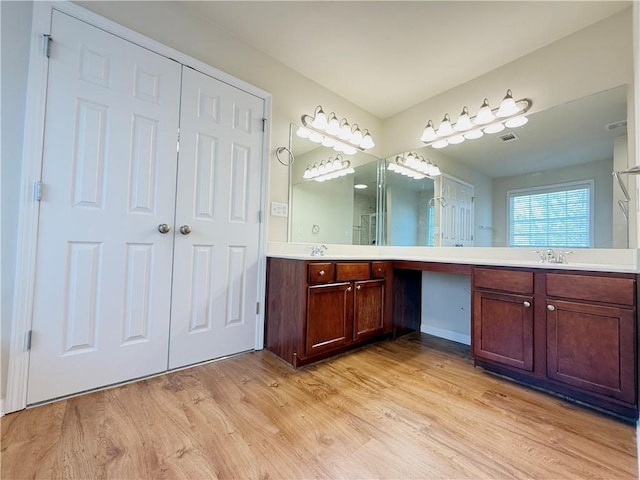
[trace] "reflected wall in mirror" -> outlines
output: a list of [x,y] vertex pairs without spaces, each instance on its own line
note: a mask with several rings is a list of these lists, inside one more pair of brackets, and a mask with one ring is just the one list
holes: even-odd
[[352,155],[341,154],[344,160],[349,161],[354,173],[321,182],[304,178],[304,174],[307,167],[319,166],[336,157],[336,151],[296,135],[298,125],[292,124],[290,134],[292,151],[295,159],[290,169],[290,214],[289,241],[294,242],[370,245],[378,243],[376,236],[378,217],[378,170],[379,158],[360,151]]
[[[575,210],[568,209],[569,217],[556,219],[565,227],[574,222],[580,228],[589,222],[590,231],[586,245],[575,240],[573,247],[624,248],[635,245],[634,239],[629,243],[629,227],[618,202],[624,196],[612,175],[613,171],[626,169],[628,164],[627,129],[627,86],[622,86],[529,115],[529,121],[525,126],[437,150],[430,147],[424,147],[417,152],[438,164],[443,171],[474,186],[473,208],[474,212],[473,237],[475,246],[529,246],[519,242],[510,199],[522,192],[542,192],[546,188],[551,190],[586,182],[591,185],[591,200],[587,217],[579,217]],[[435,191],[445,204],[450,200],[436,179]],[[436,212],[434,229],[444,235],[441,216]],[[394,218],[394,210],[387,208],[387,224],[392,226],[398,223]],[[415,228],[425,221],[424,214],[419,212],[414,221]],[[389,244],[395,245],[394,237],[398,235],[392,227],[388,236]],[[554,246],[554,239],[549,237],[542,241],[544,246]],[[533,233],[540,225],[531,221],[527,228]],[[462,215],[454,219],[458,229],[462,228]],[[635,198],[631,199],[630,211],[635,211]],[[442,213],[443,207],[439,202],[435,202]],[[401,228],[408,228],[405,220]]]

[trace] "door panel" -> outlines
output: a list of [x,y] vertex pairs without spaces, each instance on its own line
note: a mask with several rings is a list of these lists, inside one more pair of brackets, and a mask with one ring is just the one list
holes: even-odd
[[320,285],[308,287],[306,330],[306,355],[310,356],[332,350],[350,343],[352,338],[353,290],[349,282]]
[[384,280],[355,281],[354,334],[354,340],[360,340],[364,338],[382,333],[384,325],[384,288],[385,284]]
[[259,217],[262,162],[262,133],[263,101],[256,97],[189,68],[184,68],[183,76],[178,184],[179,194],[176,205],[176,228],[187,224],[191,231],[187,234],[176,232],[174,262],[174,281],[171,320],[169,367],[175,368],[251,349],[255,347],[256,310],[258,278]]
[[30,404],[166,370],[171,286],[172,235],[162,235],[157,229],[159,223],[172,224],[175,198],[176,144],[180,88],[180,65],[174,62],[54,10],[52,20],[53,49],[50,60],[42,178],[44,189],[40,210],[32,341],[27,402]]
[[529,296],[487,292],[476,289],[473,294],[473,350],[474,356],[521,369],[527,371],[533,371],[533,352],[534,348],[533,325],[533,298]]
[[549,305],[553,306],[553,310],[547,310],[547,377],[592,392],[598,393],[632,403],[636,401],[636,380],[635,376],[636,348],[635,311],[630,309],[556,300],[549,300]]

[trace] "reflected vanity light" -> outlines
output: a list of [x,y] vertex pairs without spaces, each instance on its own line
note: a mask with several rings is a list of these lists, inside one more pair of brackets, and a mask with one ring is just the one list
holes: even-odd
[[339,120],[337,116],[332,112],[327,116],[319,104],[314,111],[313,115],[302,115],[301,119],[303,127],[298,128],[296,134],[302,138],[307,138],[316,143],[320,143],[325,146],[334,148],[336,151],[350,155],[357,153],[358,150],[363,151],[374,147],[375,145],[371,135],[367,129],[361,130],[357,124],[350,125],[345,117]]
[[359,190],[368,188],[366,184],[355,184],[354,187],[354,189],[358,189]]
[[355,173],[355,169],[350,166],[350,162],[348,160],[344,160],[341,154],[337,154],[335,158],[330,157],[327,161],[323,161],[318,164],[308,165],[305,170],[302,178],[309,180],[314,180],[318,182],[322,182]]
[[410,152],[402,156],[396,156],[395,161],[388,164],[387,169],[396,173],[415,179],[432,178],[441,175],[439,167],[435,164],[414,152]]
[[530,99],[524,98],[516,101],[513,97],[510,88],[498,108],[492,110],[486,97],[475,117],[470,117],[468,108],[464,106],[457,122],[453,125],[447,113],[436,130],[433,123],[430,119],[419,139],[428,146],[438,149],[448,146],[479,138],[486,134],[498,133],[506,128],[516,128],[524,125],[529,121],[524,114],[531,109],[532,103]]

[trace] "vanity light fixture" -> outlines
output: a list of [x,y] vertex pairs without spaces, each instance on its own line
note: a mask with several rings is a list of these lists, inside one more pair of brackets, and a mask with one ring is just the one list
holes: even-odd
[[322,182],[354,173],[356,172],[350,165],[350,161],[344,160],[341,154],[337,154],[335,158],[330,157],[327,161],[323,161],[318,164],[308,165],[305,170],[302,178],[309,180],[314,180],[318,182]]
[[486,97],[475,117],[470,117],[468,107],[464,107],[455,124],[452,124],[450,117],[447,113],[436,130],[433,121],[429,120],[420,138],[423,143],[437,149],[482,137],[485,133],[490,134],[498,133],[506,128],[516,128],[524,125],[529,121],[524,114],[531,109],[532,103],[530,99],[524,98],[516,101],[513,97],[510,88],[498,108],[492,110]]
[[428,177],[431,178],[441,175],[439,167],[435,164],[414,152],[410,152],[401,156],[396,156],[395,160],[387,165],[387,169],[396,173],[416,179],[420,179]]
[[374,147],[375,145],[371,135],[367,129],[361,130],[357,124],[350,125],[345,117],[339,120],[337,116],[332,112],[327,116],[319,104],[314,111],[313,116],[304,114],[301,118],[303,127],[298,128],[296,134],[302,138],[308,138],[312,141],[334,149],[339,152],[349,155],[355,154],[358,150],[363,151]]

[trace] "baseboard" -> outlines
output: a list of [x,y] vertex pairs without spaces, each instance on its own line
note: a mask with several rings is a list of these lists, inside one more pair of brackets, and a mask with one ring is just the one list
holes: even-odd
[[435,327],[427,325],[421,325],[420,332],[432,335],[449,340],[467,345],[471,345],[471,340],[470,335],[466,335],[461,333]]

